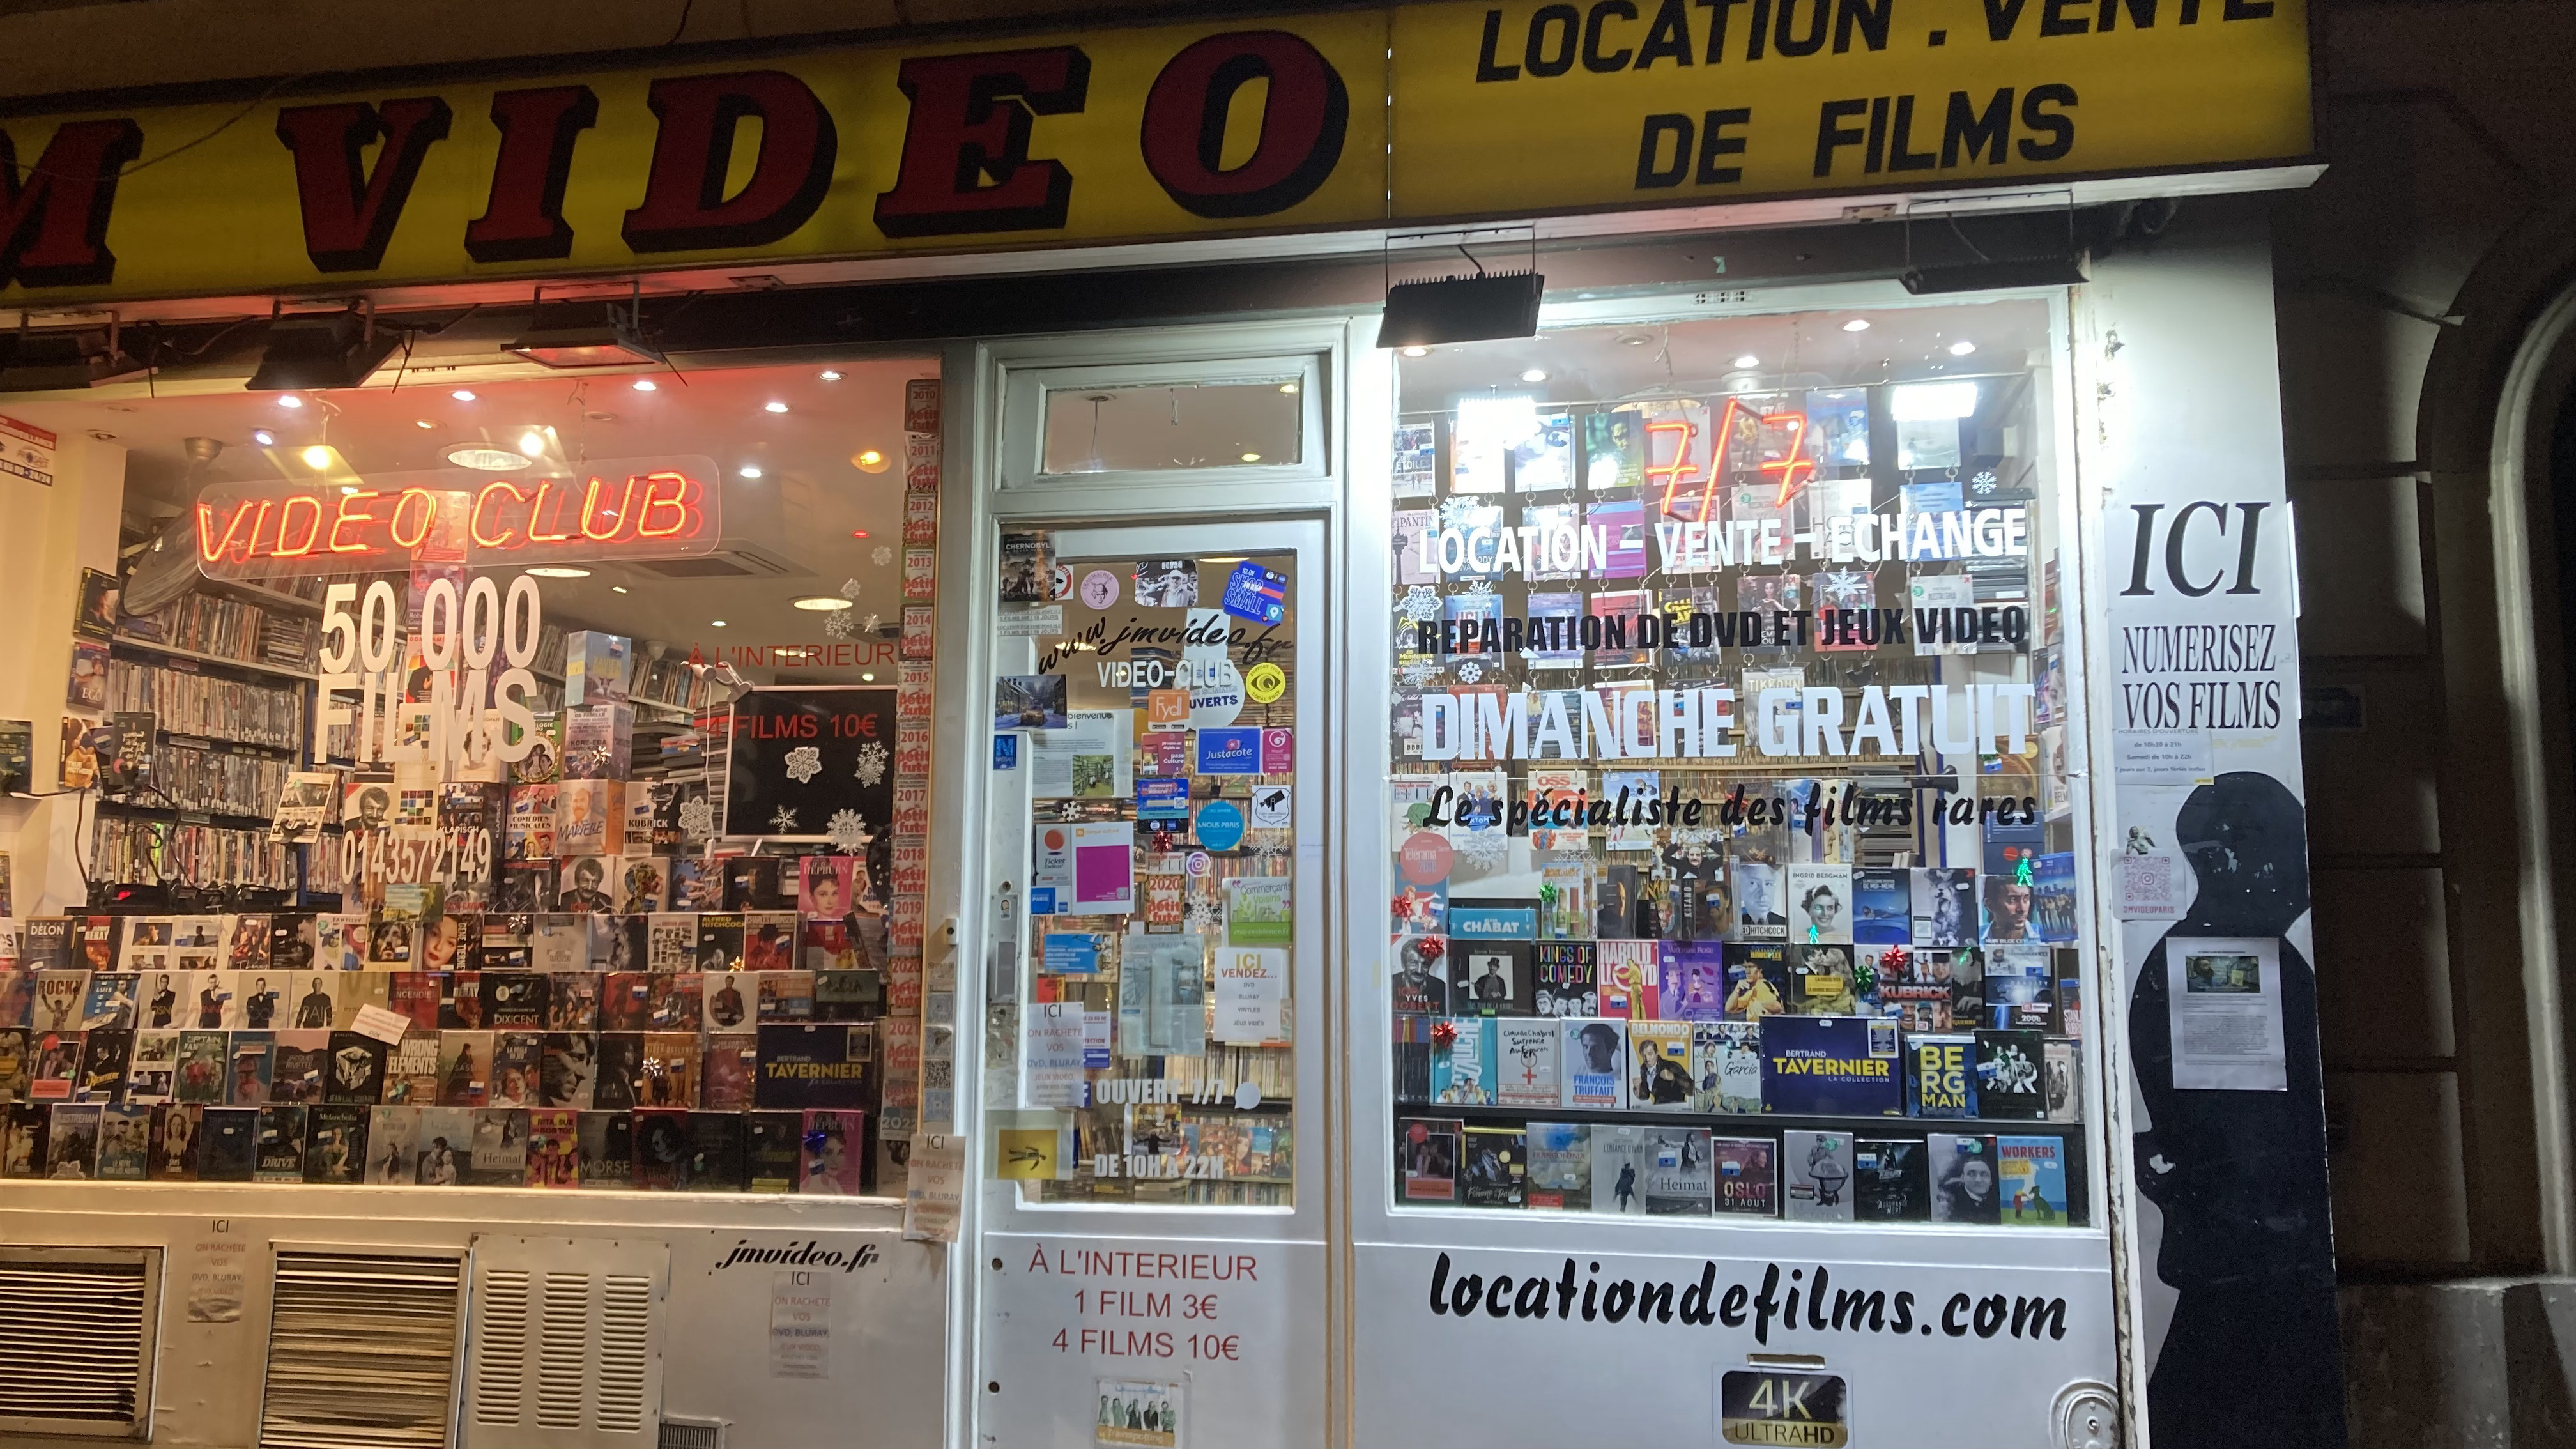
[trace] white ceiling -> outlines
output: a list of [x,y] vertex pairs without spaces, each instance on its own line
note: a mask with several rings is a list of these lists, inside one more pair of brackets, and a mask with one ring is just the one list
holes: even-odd
[[[1850,309],[1695,319],[1667,324],[1574,327],[1545,331],[1535,337],[1435,347],[1424,358],[1400,358],[1401,409],[1408,414],[1455,408],[1458,397],[1493,392],[1534,395],[1544,402],[1613,402],[1636,397],[1666,397],[1859,385],[2016,372],[2047,355],[2048,306],[2040,301],[2012,300],[1888,308]],[[1521,378],[1531,368],[1547,374],[1535,384]],[[1974,350],[1954,356],[1949,347],[1964,340]],[[1855,319],[1870,324],[1859,331],[1844,330]]]
[[[824,615],[792,608],[795,597],[842,594],[845,581],[858,580],[857,613],[899,620],[905,382],[937,374],[935,359],[882,359],[698,372],[562,372],[528,380],[471,380],[471,401],[455,397],[456,381],[298,394],[305,406],[287,407],[278,393],[221,392],[108,402],[12,401],[8,412],[56,432],[102,434],[128,449],[126,513],[137,522],[178,513],[205,480],[313,479],[300,454],[324,442],[358,475],[445,466],[443,452],[461,441],[492,441],[508,446],[531,429],[552,430],[553,450],[567,461],[694,454],[712,458],[723,474],[724,535],[794,565],[786,578],[674,580],[631,566],[600,565],[589,579],[543,581],[548,620],[663,641],[682,656],[694,645],[825,643]],[[191,476],[183,439],[218,439],[225,447],[213,464]],[[872,448],[889,460],[883,472],[862,472],[853,456]],[[263,448],[253,434],[264,427],[275,441]]]

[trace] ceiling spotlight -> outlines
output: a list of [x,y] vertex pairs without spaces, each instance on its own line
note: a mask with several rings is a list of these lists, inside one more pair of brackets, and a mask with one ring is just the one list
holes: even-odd
[[1758,356],[1749,353],[1736,356],[1733,360],[1732,366],[1737,369],[1750,369],[1758,366],[1760,361]]
[[855,453],[850,457],[853,466],[864,472],[880,473],[886,470],[890,461],[885,453],[877,449],[869,448]]
[[711,627],[720,628],[727,627],[727,621],[720,619],[711,620]]
[[819,373],[820,380],[827,382],[835,382],[843,380],[844,374],[836,369],[825,369]]
[[638,392],[649,393],[658,391],[658,385],[652,378],[638,378],[632,384],[632,389]]
[[1962,339],[1949,344],[1947,352],[1954,357],[1962,357],[1970,355],[1976,351],[1976,345],[1973,341]]
[[300,397],[290,393],[281,396],[278,400],[278,405],[283,408],[290,409],[301,409],[304,405],[304,401]]
[[870,536],[869,530],[863,529],[855,529],[851,531],[851,537],[864,539]]
[[1300,391],[1299,384],[1295,382],[1288,382],[1280,385],[1278,391],[1284,394],[1294,395]]
[[1537,383],[1545,381],[1548,375],[1545,370],[1533,367],[1524,371],[1520,374],[1520,380],[1526,383]]
[[572,579],[590,577],[591,570],[567,566],[535,566],[524,570],[530,575],[543,578],[564,579]]
[[471,402],[476,400],[476,394],[469,389],[459,389],[452,391],[451,396],[454,400],[462,402]]
[[875,678],[874,672],[863,672],[862,676],[863,682],[873,682]]
[[624,594],[628,593],[628,589],[624,586],[616,586],[612,585],[612,592],[618,594]]
[[276,440],[275,435],[270,430],[263,428],[253,430],[252,436],[255,443],[261,446],[273,446]]
[[774,414],[783,414],[789,412],[789,406],[782,401],[772,400],[764,405],[764,411]]
[[1869,330],[1871,323],[1865,318],[1853,318],[1842,324],[1842,330],[1853,333]]
[[345,496],[353,496],[361,491],[355,484],[349,484],[340,486],[340,492]]
[[1247,451],[1240,455],[1243,463],[1258,463],[1262,457],[1261,453]]
[[745,479],[758,479],[764,476],[763,469],[756,465],[744,465],[737,470],[739,476]]
[[546,439],[538,432],[532,430],[522,434],[519,442],[521,451],[533,457],[542,455],[546,450]]
[[792,604],[795,609],[813,612],[836,612],[854,608],[853,601],[835,596],[811,596],[793,600]]
[[1400,355],[1411,358],[1427,357],[1429,348],[1418,345],[1412,345],[1399,349]]
[[436,425],[432,420],[426,419],[416,420],[416,427],[425,430],[430,430],[434,429]]
[[447,448],[442,457],[454,466],[485,472],[509,472],[528,467],[532,459],[507,449],[479,443],[463,443]]
[[326,469],[331,465],[333,458],[332,450],[325,446],[316,445],[305,448],[300,455],[306,465],[318,471]]

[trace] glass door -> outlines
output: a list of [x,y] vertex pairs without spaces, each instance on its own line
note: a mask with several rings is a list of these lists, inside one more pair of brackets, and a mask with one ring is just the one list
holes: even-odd
[[1330,676],[1322,526],[1306,521],[1001,533],[990,718],[985,1002],[979,1443],[1312,1446],[1326,1438],[1325,1023],[1322,753]]

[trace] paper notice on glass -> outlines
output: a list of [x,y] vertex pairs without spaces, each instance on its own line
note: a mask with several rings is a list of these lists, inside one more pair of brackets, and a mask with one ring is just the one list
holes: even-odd
[[1120,1056],[1174,1055],[1196,1057],[1205,1055],[1206,1021],[1203,938],[1198,934],[1160,935],[1132,932],[1124,939],[1119,984],[1117,1041]]
[[1255,1043],[1276,1040],[1282,1036],[1289,952],[1274,948],[1245,948],[1228,946],[1218,948],[1215,981],[1213,1038],[1223,1043]]
[[1033,797],[1042,798],[1124,799],[1132,795],[1133,709],[1069,711],[1064,729],[1031,731],[1029,755]]
[[2201,938],[2170,936],[2164,941],[2173,1081],[2176,1089],[2285,1091],[2287,1086],[2278,938]]
[[1029,1107],[1076,1108],[1084,1106],[1084,1043],[1085,1013],[1079,1003],[1032,1003],[1024,1010],[1026,1078],[1024,1104]]
[[1112,1064],[1111,1053],[1114,1017],[1109,1011],[1084,1011],[1083,1016],[1083,1065],[1086,1070],[1108,1069]]
[[774,1270],[769,1335],[769,1376],[773,1378],[822,1379],[830,1378],[830,1338],[831,1290],[829,1277],[812,1270],[781,1269]]
[[956,1242],[965,1171],[964,1138],[956,1133],[923,1133],[913,1137],[909,1157],[904,1233],[906,1240]]

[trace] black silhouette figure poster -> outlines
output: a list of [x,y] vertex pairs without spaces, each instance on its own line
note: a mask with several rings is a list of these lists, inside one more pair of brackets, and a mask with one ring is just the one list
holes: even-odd
[[[2151,1307],[2170,1307],[2147,1380],[2150,1422],[2159,1442],[2336,1447],[2344,1436],[2315,975],[2295,936],[2309,903],[2303,806],[2286,785],[2266,774],[2232,771],[2192,790],[2173,820],[2174,838],[2194,877],[2193,904],[2157,941],[2134,972],[2127,1022],[2135,1098],[2132,1175],[2157,1224],[2140,1237],[2152,1265]],[[2178,979],[2187,998],[2197,970],[2206,996],[2268,995],[2276,1001],[2280,1072],[2277,1084],[2259,1088],[2195,1087],[2195,1055],[2206,1050],[2191,1005],[2174,1003]]]

